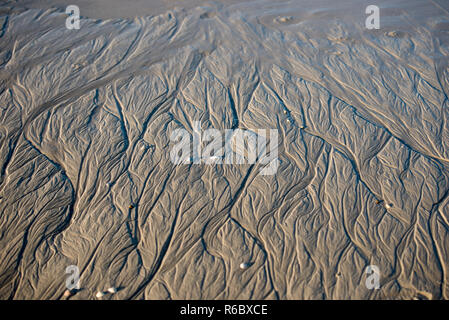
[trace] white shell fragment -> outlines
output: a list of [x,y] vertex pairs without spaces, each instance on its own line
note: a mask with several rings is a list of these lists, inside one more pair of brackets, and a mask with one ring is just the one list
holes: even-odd
[[99,291],[98,293],[97,291],[96,298],[102,298],[104,295],[104,293]]
[[221,157],[217,156],[211,156],[207,158],[203,158],[204,162],[207,163],[213,164],[216,163],[220,162],[222,159]]
[[244,269],[242,270],[249,268],[250,267],[250,263],[241,263],[240,265],[240,269]]
[[114,287],[111,287],[107,289],[108,292],[112,294],[116,293],[117,291],[118,290]]
[[393,204],[391,203],[387,203],[386,202],[385,207],[388,209],[393,207]]

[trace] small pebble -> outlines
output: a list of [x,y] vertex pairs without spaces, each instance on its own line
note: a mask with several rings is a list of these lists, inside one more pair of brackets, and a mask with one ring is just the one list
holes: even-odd
[[107,291],[112,294],[116,293],[117,291],[118,290],[114,287],[110,287],[112,288],[108,288]]
[[391,203],[388,203],[384,206],[388,209],[393,207],[393,204]]
[[405,33],[400,31],[392,31],[385,33],[386,36],[394,38],[400,38],[404,37]]
[[276,20],[278,21],[276,22],[285,23],[290,21],[294,18],[290,16],[285,16],[283,17],[278,17]]
[[98,293],[97,291],[96,297],[98,298],[102,298],[104,295],[104,293],[99,291]]
[[67,298],[71,296],[73,295],[71,294],[73,294],[71,290],[67,289],[67,291],[66,289],[63,295],[63,296]]

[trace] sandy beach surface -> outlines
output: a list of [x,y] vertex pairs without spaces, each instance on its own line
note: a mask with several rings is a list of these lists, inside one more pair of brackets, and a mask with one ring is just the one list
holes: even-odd
[[[221,1],[20,0],[0,2],[0,299],[449,299],[449,2],[444,0],[369,0]],[[235,148],[229,153],[243,162],[223,163],[218,155],[212,164],[192,155],[190,163],[173,163],[173,132],[187,132],[194,141],[209,129],[222,133],[239,129],[260,138],[260,130],[276,131],[278,148],[275,162],[250,162],[250,150]],[[370,4],[380,7],[380,29],[366,29],[366,9]],[[80,29],[67,29],[66,6],[75,4],[80,10]],[[79,274],[79,288],[65,295],[70,276]],[[269,175],[262,171],[274,163],[276,167]],[[378,289],[372,287],[378,275]]]

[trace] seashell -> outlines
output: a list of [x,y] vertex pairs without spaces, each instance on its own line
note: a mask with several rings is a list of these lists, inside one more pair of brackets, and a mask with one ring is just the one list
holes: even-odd
[[96,298],[102,298],[104,295],[104,293],[100,291],[98,293],[97,291]]

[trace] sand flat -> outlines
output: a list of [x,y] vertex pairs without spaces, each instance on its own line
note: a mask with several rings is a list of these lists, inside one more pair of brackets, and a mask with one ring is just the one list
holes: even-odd
[[[367,1],[250,1],[129,1],[125,7],[120,1],[78,1],[82,17],[80,30],[67,30],[64,8],[70,2],[63,0],[16,1],[0,5],[0,299],[62,299],[66,288],[66,266],[76,265],[80,272],[80,290],[69,299],[95,299],[96,292],[119,288],[101,299],[449,299],[449,122],[449,6],[443,1],[377,1],[381,9],[380,30],[365,29]],[[194,135],[194,123],[199,120],[203,129],[278,130],[278,168],[274,175],[260,175],[261,164],[173,164],[170,157],[172,131],[181,128]],[[380,269],[380,289],[371,291],[366,285],[366,268],[372,264]]]

